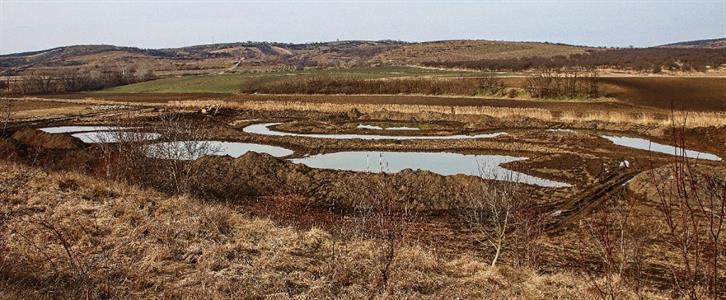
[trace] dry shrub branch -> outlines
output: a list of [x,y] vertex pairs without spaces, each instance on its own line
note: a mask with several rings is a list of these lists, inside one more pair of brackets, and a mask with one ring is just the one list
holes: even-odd
[[[681,151],[680,155],[674,157],[673,162],[664,170],[650,171],[651,183],[656,188],[656,203],[668,233],[661,238],[678,256],[679,263],[671,267],[674,290],[677,294],[683,293],[692,299],[702,298],[704,288],[710,298],[717,299],[722,296],[721,292],[724,285],[723,258],[723,243],[722,233],[726,228],[726,182],[721,178],[707,172],[699,172],[697,162],[687,159],[685,151]],[[685,137],[685,128],[673,125],[673,131],[680,130],[681,141],[674,137],[674,144],[683,147]]]

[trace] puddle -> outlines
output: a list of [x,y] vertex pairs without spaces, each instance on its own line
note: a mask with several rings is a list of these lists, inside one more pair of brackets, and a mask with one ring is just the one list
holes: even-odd
[[315,155],[302,158],[290,159],[295,163],[301,163],[313,168],[367,172],[379,172],[394,173],[405,169],[426,170],[442,175],[453,175],[460,174],[483,177],[489,179],[505,180],[546,187],[558,188],[571,186],[570,184],[536,177],[506,169],[499,165],[515,161],[525,160],[528,158],[497,155],[468,155],[455,153],[441,152],[389,152],[367,151],[350,151]]
[[408,127],[403,126],[399,127],[389,127],[385,129],[388,130],[410,130],[414,131],[419,130],[421,129],[413,127]]
[[113,131],[95,131],[91,132],[81,132],[72,134],[72,136],[78,138],[85,143],[115,143],[121,141],[138,142],[158,139],[161,135],[157,133],[141,132]]
[[364,124],[360,124],[355,128],[360,129],[381,130],[420,130],[419,128],[411,127],[407,127],[403,126],[399,127],[390,127],[384,128],[379,126],[373,125]]
[[148,145],[146,149],[148,156],[153,158],[164,159],[194,160],[206,155],[228,155],[236,158],[248,152],[266,153],[276,157],[281,157],[290,155],[294,153],[293,151],[285,148],[274,146],[261,144],[217,141],[179,141],[175,142],[165,142]]
[[48,133],[72,133],[78,132],[101,131],[108,131],[128,129],[128,127],[106,126],[59,126],[55,127],[38,128],[42,131]]
[[243,128],[243,131],[247,133],[272,136],[290,136],[316,138],[327,139],[351,139],[374,140],[440,140],[492,138],[508,134],[504,132],[488,133],[484,134],[468,135],[431,136],[395,136],[379,135],[357,134],[311,134],[284,132],[278,131],[268,128],[271,126],[277,125],[281,123],[263,123],[259,124],[254,124]]
[[546,129],[547,132],[562,132],[571,133],[575,132],[574,130],[570,129],[552,128],[550,129]]
[[361,124],[360,124],[355,128],[360,129],[378,130],[383,130],[383,127],[373,125]]
[[[679,156],[684,154],[684,149],[679,147],[673,147],[673,146],[656,143],[646,139],[621,136],[600,135],[602,137],[609,140],[617,145],[638,149],[667,154]],[[701,152],[685,149],[685,156],[691,158],[695,158],[716,161],[721,161],[720,157],[713,154]]]

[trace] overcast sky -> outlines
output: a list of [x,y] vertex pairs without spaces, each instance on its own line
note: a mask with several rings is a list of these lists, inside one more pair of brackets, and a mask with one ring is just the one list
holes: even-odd
[[108,44],[149,48],[175,47],[199,44],[242,41],[302,42],[359,39],[371,40],[388,39],[419,41],[450,39],[475,39],[558,42],[596,46],[650,46],[679,41],[726,37],[726,0],[694,1],[643,0],[637,1],[600,1],[596,0],[562,1],[284,1],[24,1],[0,0],[0,53],[11,53],[78,44]]

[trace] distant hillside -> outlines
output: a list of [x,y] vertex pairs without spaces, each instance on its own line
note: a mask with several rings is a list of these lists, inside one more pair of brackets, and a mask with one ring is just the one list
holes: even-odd
[[163,73],[201,73],[233,71],[240,69],[267,69],[311,66],[334,67],[347,67],[359,65],[368,65],[371,58],[377,54],[390,48],[401,46],[404,42],[392,41],[344,41],[323,43],[293,44],[258,42],[216,44],[164,49],[145,49],[104,45],[87,45],[60,47],[46,50],[5,55],[0,55],[0,71],[7,75],[33,70],[92,69],[133,65],[137,68],[147,69]]
[[512,59],[530,57],[536,57],[547,58],[561,55],[566,56],[583,53],[592,48],[587,47],[547,43],[529,42],[490,41],[478,40],[453,40],[449,41],[439,41],[408,44],[377,54],[376,59],[384,63],[401,64],[418,64],[431,61],[447,62],[458,61],[466,61],[488,59]]
[[480,59],[534,57],[548,57],[586,52],[586,47],[544,43],[489,41],[443,41],[412,43],[387,41],[344,41],[298,44],[258,42],[248,42],[202,45],[178,48],[160,49],[145,49],[104,45],[87,45],[60,47],[46,50],[5,55],[0,55],[0,75],[15,75],[34,70],[92,69],[113,68],[132,65],[138,69],[148,69],[162,75],[197,73],[218,73],[242,71],[265,71],[306,67],[362,67],[382,65],[394,65],[417,64],[427,61],[454,61]]
[[712,39],[700,40],[681,42],[663,45],[658,47],[665,48],[698,48],[715,49],[719,49],[726,48],[726,38],[720,38],[716,39]]
[[4,55],[0,55],[0,76],[22,75],[35,70],[54,72],[69,70],[86,72],[91,71],[124,70],[153,71],[155,75],[166,76],[193,74],[209,74],[280,71],[313,67],[322,68],[339,68],[408,65],[421,65],[437,67],[494,70],[524,70],[539,66],[559,67],[576,65],[641,70],[704,70],[722,65],[726,46],[726,38],[677,43],[649,48],[621,49],[612,48],[608,49],[549,43],[472,40],[458,40],[412,43],[388,40],[376,41],[342,41],[298,44],[263,42],[245,42],[201,45],[177,48],[157,49],[146,49],[105,45],[84,45],[60,47],[46,50]]

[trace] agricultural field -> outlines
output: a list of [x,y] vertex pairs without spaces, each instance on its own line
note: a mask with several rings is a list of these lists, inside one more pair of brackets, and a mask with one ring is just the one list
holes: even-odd
[[[649,299],[720,297],[726,288],[725,239],[719,234],[726,224],[726,77],[692,71],[691,76],[617,73],[591,69],[467,70],[420,65],[436,57],[442,62],[509,60],[525,55],[547,58],[601,51],[596,48],[540,43],[448,41],[420,43],[344,42],[309,45],[279,44],[231,44],[155,50],[93,47],[4,56],[0,61],[19,69],[22,61],[36,63],[21,80],[0,99],[0,241],[0,292],[15,298],[184,298],[190,295],[212,298],[431,298]],[[81,73],[39,73],[38,69],[55,67],[58,59],[90,54],[84,57],[84,64],[95,63],[107,51],[152,61],[167,59],[229,60],[228,54],[246,54],[265,70],[226,68],[222,64],[191,70],[170,67],[164,75],[144,78],[119,70],[94,76]],[[278,56],[312,56],[332,66],[279,66]],[[396,64],[340,66],[342,60],[352,58]]]

